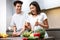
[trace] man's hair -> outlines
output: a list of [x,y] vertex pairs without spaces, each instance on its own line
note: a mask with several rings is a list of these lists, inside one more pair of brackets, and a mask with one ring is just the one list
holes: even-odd
[[15,7],[17,3],[22,4],[24,3],[21,1],[14,1],[13,5],[14,4]]

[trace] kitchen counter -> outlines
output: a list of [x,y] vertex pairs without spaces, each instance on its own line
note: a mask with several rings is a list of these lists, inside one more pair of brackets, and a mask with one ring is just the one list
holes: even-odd
[[60,28],[48,28],[50,29],[46,29],[46,31],[60,31]]
[[49,36],[53,36],[55,39],[56,40],[60,40],[60,28],[50,28],[52,29],[48,29],[46,30]]
[[22,40],[22,37],[9,37],[7,38],[0,38],[0,40]]
[[[23,40],[23,37],[8,37],[6,38],[0,38],[0,40]],[[37,39],[41,40],[42,39],[37,38]],[[35,38],[34,40],[36,40]]]

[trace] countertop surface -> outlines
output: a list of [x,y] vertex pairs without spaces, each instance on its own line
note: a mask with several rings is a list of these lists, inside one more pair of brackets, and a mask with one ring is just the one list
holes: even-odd
[[48,28],[50,29],[46,29],[46,31],[60,31],[60,28]]
[[22,40],[24,38],[20,37],[10,37],[6,38],[0,38],[0,40]]

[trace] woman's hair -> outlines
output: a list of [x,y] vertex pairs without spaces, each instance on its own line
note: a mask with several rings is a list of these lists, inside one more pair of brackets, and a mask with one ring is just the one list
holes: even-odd
[[[41,10],[39,5],[36,1],[32,1],[34,2],[31,2],[29,6],[34,5],[36,8],[37,14],[40,14],[41,12]],[[32,12],[30,12],[28,13],[33,15]]]
[[13,5],[14,4],[15,7],[17,3],[22,4],[24,3],[21,1],[14,1]]

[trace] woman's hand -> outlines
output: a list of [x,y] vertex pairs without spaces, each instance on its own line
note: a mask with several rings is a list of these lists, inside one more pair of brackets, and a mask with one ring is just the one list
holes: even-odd
[[40,24],[37,20],[35,23],[35,26],[38,26]]
[[49,27],[48,24],[47,19],[43,21],[43,24],[37,21],[36,20],[35,26],[39,26],[38,25],[46,29]]
[[25,24],[25,28],[31,29],[31,26],[29,22],[26,22]]

